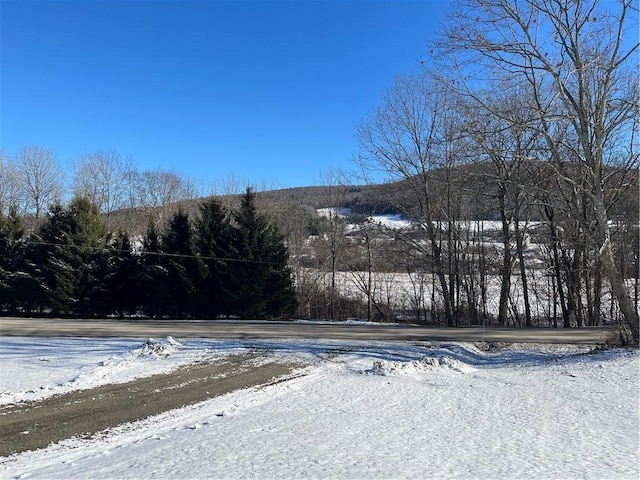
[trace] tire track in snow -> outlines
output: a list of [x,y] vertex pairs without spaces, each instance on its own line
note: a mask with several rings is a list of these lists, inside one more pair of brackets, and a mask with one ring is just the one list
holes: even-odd
[[111,384],[87,390],[76,391],[47,398],[40,401],[0,406],[0,456],[4,457],[29,450],[35,450],[71,437],[90,437],[98,432],[126,423],[135,421],[173,409],[196,403],[240,389],[271,383],[276,379],[286,376],[301,365],[287,363],[263,362],[264,356],[243,354],[226,357],[219,362],[190,365],[168,374],[160,374],[142,378],[121,384]]

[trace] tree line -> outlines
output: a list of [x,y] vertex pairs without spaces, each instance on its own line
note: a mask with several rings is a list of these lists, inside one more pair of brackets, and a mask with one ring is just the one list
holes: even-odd
[[[638,176],[640,123],[637,54],[637,9],[631,1],[605,2],[594,0],[492,0],[480,2],[462,0],[454,4],[441,34],[432,41],[421,72],[400,76],[373,113],[361,122],[356,132],[360,148],[356,159],[361,181],[378,186],[368,206],[398,213],[413,221],[413,227],[392,233],[365,220],[347,229],[335,210],[329,213],[317,242],[327,261],[317,263],[324,271],[329,317],[341,317],[352,307],[339,298],[340,282],[349,276],[367,305],[358,310],[369,318],[393,319],[389,290],[395,275],[402,273],[411,284],[413,295],[399,313],[413,321],[442,325],[547,325],[565,327],[619,323],[621,341],[638,344],[639,252]],[[351,182],[328,182],[327,197],[332,207],[342,207]],[[483,220],[494,220],[499,228],[485,231]],[[495,314],[488,306],[497,302]],[[314,277],[303,282],[314,286]]]
[[[638,180],[640,116],[638,109],[637,8],[632,0],[609,2],[598,0],[461,0],[452,4],[451,13],[439,36],[431,43],[421,72],[399,77],[376,110],[357,127],[359,183],[380,185],[369,204],[402,214],[414,224],[402,232],[383,232],[370,222],[360,221],[349,232],[338,214],[321,221],[299,206],[270,205],[262,211],[279,224],[293,258],[300,316],[337,319],[352,316],[392,319],[390,283],[383,287],[375,282],[400,271],[409,276],[414,293],[410,301],[413,321],[451,326],[468,324],[535,325],[541,317],[555,326],[599,325],[616,318],[630,342],[639,343],[638,296]],[[172,196],[171,178],[126,168],[118,175],[109,175],[124,160],[108,151],[82,157],[74,165],[73,192],[89,197],[109,223],[114,210],[124,205],[152,212],[156,229],[162,225],[182,195]],[[58,178],[46,166],[41,150],[26,148],[0,166],[0,177],[21,181],[0,181],[0,211],[16,205],[20,213],[38,217],[51,190],[39,178]],[[326,207],[344,207],[343,191],[353,189],[334,178],[326,184]],[[363,304],[346,299],[339,281],[344,272],[351,276],[366,300]],[[496,220],[498,232],[482,232],[484,219]],[[495,316],[489,309],[496,281],[498,307]],[[535,298],[548,300],[545,312],[535,311]],[[158,245],[170,240],[160,231]],[[529,243],[538,245],[534,256]]]
[[[412,243],[415,251],[436,278],[439,299],[447,324],[454,325],[459,306],[473,308],[484,274],[476,268],[482,257],[469,248],[468,234],[457,222],[473,215],[477,204],[464,204],[462,192],[472,185],[455,183],[452,173],[457,169],[480,164],[488,184],[476,196],[491,195],[502,226],[503,260],[500,269],[501,284],[499,322],[506,323],[514,273],[519,277],[526,325],[531,324],[525,241],[534,211],[544,218],[549,254],[549,272],[565,326],[598,320],[605,283],[634,344],[638,342],[638,309],[626,281],[629,263],[637,265],[637,207],[640,118],[638,107],[637,35],[637,8],[632,1],[606,2],[595,0],[494,0],[482,1],[462,0],[455,3],[442,34],[432,44],[431,60],[421,74],[401,77],[372,116],[364,121],[358,130],[363,171],[376,173],[381,178],[404,182],[405,193],[414,197],[412,214],[424,234]],[[616,217],[621,202],[631,197],[630,209]]]
[[26,234],[15,208],[8,215],[0,214],[0,309],[4,314],[71,316],[143,315],[152,317],[195,318],[239,317],[246,318],[277,318],[290,316],[296,309],[296,299],[286,246],[278,228],[256,211],[254,191],[247,189],[237,210],[231,211],[212,199],[203,202],[195,219],[179,209],[161,228],[152,223],[143,238],[133,238],[125,231],[109,232],[95,205],[84,197],[75,197],[66,207],[55,205],[34,233]]
[[[84,154],[70,161],[67,169],[51,150],[39,145],[25,145],[13,154],[0,150],[0,210],[7,216],[11,208],[15,208],[19,215],[39,219],[46,215],[52,205],[70,201],[69,196],[85,197],[97,207],[109,229],[131,228],[131,217],[118,222],[113,220],[113,213],[118,211],[141,212],[157,224],[161,223],[175,211],[175,206],[181,201],[206,196],[213,192],[214,187],[197,181],[182,173],[169,169],[158,169],[138,170],[131,159],[112,150],[104,150]],[[227,179],[221,189],[237,193],[242,191],[233,179]]]

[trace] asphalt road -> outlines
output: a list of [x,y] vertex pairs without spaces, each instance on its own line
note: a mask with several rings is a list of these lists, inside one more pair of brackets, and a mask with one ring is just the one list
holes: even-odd
[[0,322],[0,336],[127,337],[191,337],[233,339],[277,339],[290,338],[342,340],[396,341],[497,342],[518,343],[599,344],[604,342],[609,330],[603,327],[593,327],[576,329],[475,327],[461,328],[442,328],[395,325],[366,325],[362,324],[286,322],[186,320],[161,320],[131,319],[119,320],[28,318],[11,318],[1,317]]

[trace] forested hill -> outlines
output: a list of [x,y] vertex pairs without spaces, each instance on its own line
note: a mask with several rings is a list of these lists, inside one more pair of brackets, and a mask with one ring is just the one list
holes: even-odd
[[[560,208],[566,203],[567,187],[560,181],[552,168],[544,162],[520,162],[507,181],[501,178],[492,162],[480,162],[449,168],[436,168],[423,176],[377,184],[333,184],[258,191],[257,196],[258,209],[280,222],[290,223],[293,219],[305,218],[304,223],[317,216],[316,210],[326,208],[346,208],[354,214],[369,215],[394,213],[409,217],[416,217],[423,201],[416,192],[416,184],[426,184],[431,202],[441,205],[434,218],[451,218],[446,203],[455,202],[457,210],[455,218],[467,220],[499,220],[501,215],[499,197],[505,195],[504,208],[508,211],[514,208],[514,198],[520,197],[521,202],[517,207],[523,210],[528,220],[543,221],[545,216],[543,204],[548,203]],[[606,188],[612,192],[612,201],[608,208],[612,218],[638,218],[637,190],[638,186],[638,170],[608,168]],[[140,231],[145,230],[149,209],[137,208],[112,212],[114,219],[120,218],[119,225],[128,218],[129,228]],[[170,207],[178,207],[189,213],[195,213],[204,198],[182,199]],[[238,206],[242,193],[235,194],[217,195],[215,199],[232,208]],[[138,219],[135,226],[131,224],[132,214]]]
[[[565,203],[566,186],[559,182],[553,170],[545,162],[521,162],[509,172],[510,178],[505,182],[492,162],[474,162],[449,168],[434,168],[422,176],[393,180],[379,184],[346,184],[338,182],[331,184],[281,189],[257,190],[257,205],[260,210],[279,222],[284,230],[290,230],[288,223],[302,221],[305,225],[317,217],[316,210],[323,208],[347,208],[355,214],[374,214],[399,213],[407,217],[415,217],[423,200],[416,195],[416,186],[422,183],[428,187],[429,203],[439,204],[440,208],[435,213],[435,218],[450,218],[446,204],[455,201],[457,207],[456,218],[470,220],[498,220],[500,216],[499,196],[501,187],[509,191],[507,197],[512,197],[516,191],[520,191],[525,201],[518,207],[526,209],[526,217],[531,220],[542,220],[544,215],[543,202],[558,206]],[[89,189],[95,196],[87,194],[88,199],[96,204],[110,231],[125,230],[133,235],[144,234],[150,222],[159,224],[167,220],[172,213],[180,209],[189,214],[196,214],[201,203],[209,197],[197,193],[194,189],[186,188],[193,180],[179,178],[173,172],[144,172],[130,198],[114,202],[113,198],[121,186],[115,185]],[[609,168],[606,187],[613,193],[612,203],[608,207],[612,217],[637,215],[637,197],[638,171]],[[26,203],[17,207],[27,230],[31,232],[45,216],[52,203],[41,205],[37,219]],[[215,195],[216,200],[232,208],[238,206],[243,192],[239,187],[235,193]],[[108,192],[114,205],[122,205],[112,209],[97,193]],[[507,198],[506,208],[510,210],[512,201]],[[3,205],[4,214],[8,213],[7,205]]]

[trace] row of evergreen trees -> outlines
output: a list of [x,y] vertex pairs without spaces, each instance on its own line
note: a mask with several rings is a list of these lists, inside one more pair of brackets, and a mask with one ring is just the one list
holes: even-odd
[[288,265],[288,250],[278,229],[255,210],[255,192],[248,188],[237,211],[230,211],[213,199],[201,204],[198,216],[193,221],[182,211],[176,212],[163,229],[150,227],[142,240],[134,240],[125,232],[110,234],[98,215],[97,208],[85,198],[74,198],[67,207],[55,206],[34,233],[27,235],[15,211],[7,217],[0,216],[0,310],[5,313],[23,315],[47,313],[62,316],[98,316],[140,314],[153,317],[192,318],[215,318],[223,316],[250,318],[270,318],[287,317],[295,311],[296,301],[291,270]]

